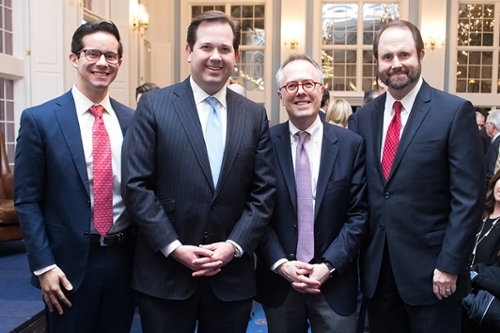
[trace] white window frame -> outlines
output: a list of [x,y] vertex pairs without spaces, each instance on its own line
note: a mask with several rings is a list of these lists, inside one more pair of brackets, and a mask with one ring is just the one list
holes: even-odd
[[[449,68],[450,72],[449,87],[450,92],[470,101],[475,107],[485,107],[500,106],[499,94],[496,87],[500,79],[499,67],[500,39],[500,32],[497,27],[500,21],[500,0],[459,0],[451,2],[450,29],[450,45]],[[495,4],[495,10],[494,16],[495,24],[493,46],[479,46],[467,47],[471,51],[491,51],[493,54],[492,64],[493,62],[492,73],[492,91],[489,93],[460,93],[456,92],[457,60],[458,45],[456,38],[458,35],[458,13],[459,3],[472,4]]]
[[[385,3],[399,3],[399,19],[408,19],[409,0],[372,0],[368,1],[336,0],[314,0],[313,9],[313,28],[312,57],[321,65],[322,35],[322,8],[324,4],[357,4],[358,8],[362,9],[364,4]],[[330,91],[330,95],[339,98],[344,98],[352,105],[361,105],[364,93],[362,89],[363,68],[362,64],[363,55],[363,51],[368,50],[372,50],[372,46],[359,44],[363,42],[362,39],[358,39],[358,45],[345,45],[333,46],[332,49],[338,48],[343,50],[350,49],[357,51],[356,80],[357,91]],[[363,30],[363,24],[362,20],[358,20],[358,30]]]

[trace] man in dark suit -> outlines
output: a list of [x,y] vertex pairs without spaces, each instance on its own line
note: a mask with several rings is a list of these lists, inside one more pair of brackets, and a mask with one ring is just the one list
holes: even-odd
[[486,154],[491,144],[491,139],[488,135],[486,131],[485,124],[486,120],[485,116],[482,112],[478,111],[476,111],[476,121],[480,135],[481,141],[483,148],[484,154]]
[[[123,154],[123,189],[125,202],[140,230],[134,267],[133,286],[139,293],[138,299],[143,332],[194,332],[196,323],[198,332],[246,332],[255,291],[255,273],[253,253],[268,223],[274,205],[275,183],[272,148],[269,133],[268,119],[264,108],[226,87],[226,83],[232,72],[239,54],[239,29],[231,18],[219,11],[208,11],[197,16],[188,27],[186,51],[192,74],[185,81],[166,88],[149,92],[141,98],[133,121],[125,139]],[[208,134],[215,125],[210,118],[217,113],[222,128],[215,134]],[[215,147],[224,154],[217,160]],[[212,139],[219,139],[220,143],[213,147]]]
[[[269,332],[307,332],[310,323],[313,332],[354,332],[356,326],[355,315],[358,285],[358,277],[356,261],[358,251],[368,226],[368,211],[366,194],[365,151],[363,139],[355,133],[321,121],[316,111],[321,98],[323,76],[321,67],[306,55],[294,54],[283,63],[276,76],[277,83],[280,88],[278,94],[289,115],[289,121],[270,128],[275,155],[274,161],[277,175],[277,191],[276,204],[268,231],[262,239],[257,250],[258,262],[257,276],[258,300],[262,303],[266,316]],[[300,134],[306,135],[304,146],[307,152],[310,172],[306,178],[311,188],[302,188],[299,178]],[[302,237],[302,230],[307,228],[307,222],[311,227],[311,251],[309,256],[302,256],[300,249],[307,240]],[[302,218],[302,204],[305,200],[311,217],[308,221]]]
[[484,206],[485,188],[484,160],[472,103],[430,87],[421,77],[421,62],[424,56],[424,45],[419,31],[412,23],[397,20],[385,25],[375,36],[373,50],[381,80],[389,87],[387,92],[353,114],[350,120],[350,128],[364,137],[367,145],[366,167],[370,213],[370,230],[360,255],[362,289],[368,300],[367,306],[371,332],[456,332],[460,332],[461,299],[469,292],[468,264]]
[[[123,51],[118,30],[114,24],[109,22],[84,23],[74,32],[69,59],[78,73],[76,83],[70,91],[41,105],[27,109],[22,113],[15,160],[15,207],[18,214],[28,255],[30,268],[33,273],[32,283],[41,290],[45,302],[48,332],[130,332],[135,301],[135,293],[131,287],[132,260],[135,243],[131,222],[120,195],[121,149],[124,134],[132,118],[133,110],[109,98],[108,87],[117,75]],[[93,130],[98,128],[99,138],[94,137]]]
[[499,156],[500,142],[500,110],[493,109],[488,112],[488,114],[485,125],[486,132],[490,139],[491,143],[487,151],[485,156],[486,170],[486,180],[488,183],[498,169],[497,162]]
[[327,89],[323,89],[323,90],[320,107],[318,111],[319,116],[322,121],[325,121],[326,115],[326,113],[328,110],[329,105],[330,101],[330,95],[328,90]]

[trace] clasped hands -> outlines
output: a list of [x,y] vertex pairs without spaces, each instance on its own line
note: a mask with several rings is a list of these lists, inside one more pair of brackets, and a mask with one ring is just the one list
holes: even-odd
[[234,257],[234,248],[232,244],[228,242],[218,242],[216,243],[196,246],[190,245],[182,245],[176,248],[171,254],[172,257],[193,271],[192,275],[193,277],[206,276],[213,276],[220,272],[222,267],[231,261]]
[[287,261],[278,266],[274,271],[290,282],[292,286],[297,292],[304,293],[309,293],[316,294],[320,293],[320,288],[325,281],[329,279],[330,275],[328,267],[324,263],[315,264],[311,264],[298,261]]

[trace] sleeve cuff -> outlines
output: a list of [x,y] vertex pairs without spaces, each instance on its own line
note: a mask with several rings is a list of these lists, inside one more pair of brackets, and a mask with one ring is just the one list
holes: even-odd
[[176,240],[164,247],[161,251],[165,257],[169,257],[170,254],[176,249],[183,244],[178,240]]
[[56,263],[51,265],[47,266],[43,268],[34,271],[32,272],[36,275],[34,276],[39,276],[57,267]]

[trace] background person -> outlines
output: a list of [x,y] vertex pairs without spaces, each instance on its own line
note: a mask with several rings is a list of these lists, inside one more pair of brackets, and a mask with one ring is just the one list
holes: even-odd
[[[194,18],[188,29],[185,50],[192,74],[183,82],[145,94],[139,102],[134,119],[125,139],[123,154],[123,189],[125,202],[140,230],[138,239],[132,285],[138,292],[138,302],[143,332],[195,332],[225,332],[244,333],[247,327],[254,296],[256,292],[254,260],[253,253],[267,225],[274,206],[275,180],[272,149],[266,112],[264,108],[227,88],[226,84],[239,58],[239,29],[233,20],[221,11],[207,11]],[[213,146],[213,139],[221,140]],[[218,123],[218,133],[213,132]]]
[[320,117],[322,121],[325,121],[326,113],[328,109],[330,101],[330,95],[328,90],[327,89],[323,89],[322,97],[320,107],[318,111]]
[[350,119],[349,128],[362,135],[367,145],[366,158],[370,213],[370,230],[360,254],[361,286],[367,300],[370,332],[403,332],[460,333],[461,299],[468,293],[469,285],[468,262],[484,205],[484,159],[472,103],[430,87],[421,77],[421,63],[425,55],[424,46],[419,30],[408,21],[396,20],[387,24],[375,35],[373,49],[380,78],[388,88],[387,92],[353,114]]
[[[483,214],[483,221],[479,230],[476,236],[476,240],[472,258],[471,277],[474,276],[471,281],[473,289],[484,289],[490,291],[500,300],[500,201],[500,172],[497,172],[489,182],[488,187],[485,206]],[[462,333],[491,333],[499,331],[490,329],[474,322],[469,318],[464,308],[462,319]]]
[[160,89],[157,85],[151,82],[147,82],[141,85],[136,88],[136,94],[135,92],[136,101],[138,104],[140,97],[141,97],[143,93],[153,90]]
[[117,26],[110,22],[93,22],[81,25],[74,33],[69,58],[78,75],[76,83],[70,91],[41,105],[24,110],[17,140],[15,163],[15,205],[27,250],[30,268],[33,273],[32,284],[41,289],[46,308],[47,328],[49,332],[130,332],[135,301],[135,293],[130,286],[135,239],[129,218],[120,194],[121,167],[120,160],[123,137],[134,111],[109,97],[108,87],[115,78],[122,63],[123,50]]
[[348,121],[350,116],[353,112],[351,106],[347,100],[340,98],[336,98],[330,103],[325,120],[325,121],[330,123],[344,128],[348,128]]
[[486,133],[490,138],[491,143],[485,156],[486,170],[486,179],[489,183],[489,181],[500,167],[500,164],[496,164],[499,156],[500,142],[500,111],[494,108],[489,111],[485,124]]

